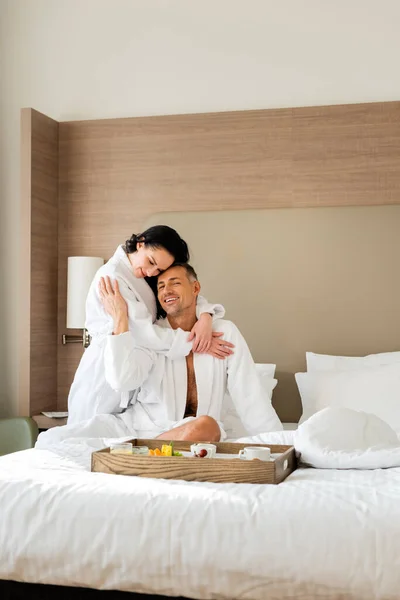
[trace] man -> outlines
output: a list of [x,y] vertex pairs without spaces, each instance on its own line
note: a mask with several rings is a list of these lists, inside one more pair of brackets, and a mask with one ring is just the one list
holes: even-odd
[[[132,422],[139,431],[158,433],[157,437],[164,439],[197,439],[218,441],[224,434],[220,420],[225,392],[229,391],[241,421],[250,435],[283,428],[260,382],[248,346],[236,326],[230,321],[216,320],[213,327],[217,332],[222,332],[227,350],[221,352],[221,361],[207,354],[190,354],[185,358],[172,360],[162,355],[135,346],[134,337],[128,330],[128,315],[125,302],[119,292],[118,283],[102,280],[100,293],[106,310],[112,316],[114,323],[113,335],[108,337],[105,358],[105,377],[113,389],[124,391],[141,388],[132,406]],[[158,276],[158,299],[167,316],[158,322],[163,326],[190,332],[196,321],[196,300],[200,290],[200,284],[193,268],[187,264],[175,264]]]
[[[127,304],[119,291],[118,283],[105,278],[100,283],[100,295],[105,309],[113,318],[113,334],[107,337],[104,365],[106,380],[113,389],[130,393],[131,403],[125,412],[115,415],[98,415],[85,422],[52,429],[39,436],[37,447],[45,447],[47,442],[57,442],[73,437],[124,437],[158,438],[168,440],[219,441],[226,437],[221,419],[225,392],[229,392],[241,421],[250,435],[282,429],[282,425],[256,372],[254,362],[244,338],[232,322],[220,319],[214,321],[213,330],[222,333],[224,344],[219,350],[220,360],[208,354],[190,354],[185,358],[171,359],[163,355],[136,345],[134,333],[129,331]],[[196,321],[196,300],[200,290],[200,284],[193,268],[187,264],[175,264],[158,276],[158,299],[167,316],[158,321],[159,325],[190,332]]]

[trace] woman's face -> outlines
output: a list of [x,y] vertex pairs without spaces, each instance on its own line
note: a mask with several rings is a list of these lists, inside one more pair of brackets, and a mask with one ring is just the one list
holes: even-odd
[[169,252],[163,248],[158,248],[150,246],[146,246],[143,242],[137,243],[137,252],[128,255],[130,261],[132,265],[134,273],[137,278],[150,277],[157,275],[171,266],[174,261],[174,257]]

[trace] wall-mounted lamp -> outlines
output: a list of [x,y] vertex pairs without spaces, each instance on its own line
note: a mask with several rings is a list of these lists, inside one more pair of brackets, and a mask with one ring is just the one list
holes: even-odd
[[62,335],[62,345],[70,343],[80,343],[86,348],[90,345],[90,337],[85,327],[85,308],[88,291],[94,277],[97,271],[104,263],[104,259],[99,257],[68,257],[67,307],[66,329],[83,329],[83,335]]

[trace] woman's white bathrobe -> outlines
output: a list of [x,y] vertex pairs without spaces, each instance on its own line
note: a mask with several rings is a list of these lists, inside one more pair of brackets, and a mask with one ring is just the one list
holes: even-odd
[[[71,438],[108,438],[125,436],[151,438],[184,422],[187,393],[187,367],[185,358],[171,360],[168,356],[136,346],[134,336],[129,332],[119,335],[108,335],[105,343],[104,366],[105,376],[111,387],[123,393],[140,387],[139,393],[133,398],[132,403],[124,413],[116,415],[99,415],[83,423],[54,428],[40,435],[37,446],[44,448]],[[198,401],[197,416],[210,415],[220,424],[222,440],[224,436],[224,395],[228,391],[239,416],[249,435],[281,430],[282,425],[258,376],[249,348],[236,326],[231,321],[217,320],[213,328],[224,333],[224,339],[235,344],[234,354],[223,360],[204,354],[194,354],[194,363]],[[166,330],[170,330],[168,319],[157,322]]]
[[[188,333],[179,329],[175,331],[154,325],[156,317],[156,303],[154,293],[144,279],[136,278],[129,260],[122,246],[119,246],[111,259],[99,269],[90,287],[86,304],[86,327],[92,339],[89,347],[85,350],[75,375],[68,398],[68,424],[77,423],[88,419],[97,414],[106,414],[119,412],[128,405],[131,394],[126,391],[116,391],[107,383],[104,371],[104,355],[107,339],[113,330],[113,319],[106,313],[100,299],[98,288],[100,278],[108,276],[113,280],[118,280],[121,293],[128,305],[129,325],[136,345],[153,350],[172,359],[185,357],[192,350],[192,342],[188,342]],[[221,305],[210,305],[204,298],[198,297],[197,315],[206,312],[212,314],[216,318],[223,318],[225,311]]]

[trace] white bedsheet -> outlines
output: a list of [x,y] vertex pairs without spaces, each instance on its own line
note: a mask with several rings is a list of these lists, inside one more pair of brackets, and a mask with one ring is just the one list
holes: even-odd
[[[87,472],[87,458],[82,459],[80,444],[70,444],[70,456],[62,458],[55,450],[29,450],[0,458],[0,578],[24,581],[186,596],[190,598],[263,600],[282,599],[388,600],[400,597],[400,469],[361,471],[299,469],[280,485],[216,484],[144,479]],[[293,432],[270,434],[270,441],[288,443]]]

